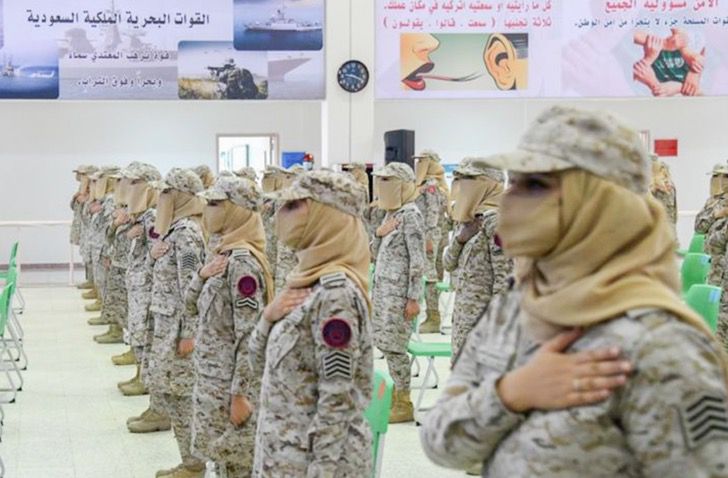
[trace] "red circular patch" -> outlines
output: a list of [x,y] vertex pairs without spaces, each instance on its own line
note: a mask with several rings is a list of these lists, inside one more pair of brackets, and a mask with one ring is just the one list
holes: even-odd
[[434,186],[430,186],[428,189],[429,193],[435,193],[436,189],[436,187]]
[[154,227],[151,227],[149,231],[149,237],[153,239],[158,239],[160,236],[156,231]]
[[323,324],[322,333],[324,342],[330,347],[335,348],[345,348],[350,343],[352,336],[352,331],[348,322],[339,318],[330,318]]
[[257,292],[258,286],[256,279],[252,276],[247,275],[241,278],[238,283],[237,286],[239,293],[244,297],[251,297]]

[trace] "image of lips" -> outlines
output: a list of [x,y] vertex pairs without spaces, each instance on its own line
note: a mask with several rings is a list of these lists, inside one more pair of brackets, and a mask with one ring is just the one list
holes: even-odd
[[463,76],[454,76],[432,73],[436,66],[430,55],[440,47],[440,41],[434,36],[430,34],[410,33],[400,35],[400,65],[402,76],[402,84],[405,89],[416,91],[424,91],[427,87],[427,80],[454,82],[467,82],[479,78],[483,74],[475,73]]

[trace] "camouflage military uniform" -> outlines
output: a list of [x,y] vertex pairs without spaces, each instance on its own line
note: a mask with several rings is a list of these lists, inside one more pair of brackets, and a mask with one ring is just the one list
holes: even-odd
[[456,357],[465,340],[479,318],[496,295],[505,290],[508,277],[512,270],[512,261],[507,258],[495,240],[495,232],[497,224],[497,212],[492,210],[483,214],[481,230],[463,245],[456,238],[464,226],[459,226],[454,234],[450,244],[445,250],[443,260],[444,269],[451,273],[451,283],[456,294],[456,299],[452,319],[453,326],[452,337],[453,357]]
[[115,208],[112,195],[107,195],[101,202],[102,209],[92,217],[89,237],[94,273],[94,279],[101,298],[104,299],[106,282],[107,271],[103,260],[108,257],[108,248],[107,233],[112,221],[112,214]]
[[86,269],[86,277],[89,281],[94,282],[93,271],[93,265],[90,236],[92,228],[92,216],[89,209],[92,200],[89,200],[82,205],[81,215],[79,252]]
[[197,328],[197,317],[188,313],[184,306],[184,294],[194,274],[201,265],[204,248],[204,241],[201,226],[193,220],[186,217],[175,222],[163,240],[170,248],[165,255],[154,261],[150,310],[153,320],[153,338],[148,360],[148,384],[151,392],[161,399],[165,410],[169,414],[183,461],[186,466],[194,466],[198,463],[190,454],[192,405],[191,395],[194,382],[194,369],[191,357],[180,357],[177,352],[179,339],[191,339],[195,337]]
[[[438,188],[438,182],[434,179],[428,179],[420,188],[421,193],[416,200],[416,204],[420,211],[424,220],[425,234],[425,243],[431,242],[433,247],[433,253],[427,253],[427,265],[426,276],[429,281],[437,282],[436,262],[436,258],[438,254],[438,248],[441,242],[443,231],[445,224],[443,212],[446,207],[445,203],[446,199],[442,193]],[[428,288],[427,294],[433,294]]]
[[715,211],[725,206],[725,200],[722,195],[709,198],[701,210],[696,217],[694,229],[696,234],[707,234],[715,219],[714,215]]
[[424,248],[424,226],[421,213],[414,203],[408,203],[398,210],[387,214],[385,222],[390,219],[397,219],[401,222],[394,231],[382,238],[376,237],[372,243],[373,253],[377,259],[372,292],[375,345],[384,353],[392,376],[398,389],[408,391],[411,377],[410,362],[406,350],[412,330],[412,322],[405,318],[405,307],[408,300],[420,301],[423,291],[422,279],[427,265]]
[[674,187],[670,187],[668,191],[666,191],[659,189],[651,191],[653,195],[664,207],[667,213],[670,224],[674,226],[677,222],[677,217],[678,213],[676,201],[676,192]]
[[708,278],[708,283],[717,286],[721,286],[723,275],[725,251],[728,244],[728,218],[721,218],[714,221],[707,233],[705,235],[704,249],[711,257],[711,263],[710,274]]
[[[275,223],[274,219],[275,215],[275,202],[268,200],[264,202],[264,203],[261,213],[266,236],[266,255],[270,264],[273,265],[277,263],[277,258],[278,242],[275,235]],[[272,272],[275,279],[275,271]]]
[[185,299],[190,316],[199,314],[200,323],[197,333],[193,358],[197,377],[193,394],[192,448],[195,455],[234,468],[227,471],[230,478],[250,476],[252,469],[256,419],[254,414],[241,428],[230,423],[230,404],[232,395],[241,395],[247,397],[256,411],[260,389],[260,377],[249,369],[248,344],[250,335],[265,304],[266,293],[262,267],[246,248],[227,253],[229,260],[226,273],[204,280],[196,273],[187,291]]
[[83,213],[84,203],[81,203],[76,200],[76,196],[74,196],[70,203],[70,207],[73,212],[73,218],[70,231],[70,244],[78,246],[81,242],[81,231],[83,218],[82,217]]
[[126,235],[131,226],[130,224],[123,224],[110,233],[113,237],[112,244],[110,251],[111,267],[109,268],[106,280],[104,307],[102,313],[102,318],[106,318],[110,322],[116,323],[123,328],[126,328],[128,316],[128,295],[126,287],[126,274],[129,262],[128,257],[131,246],[131,242]]
[[[250,354],[255,374],[263,370],[255,454],[254,477],[369,477],[372,469],[371,432],[363,414],[371,398],[373,365],[370,323],[365,299],[357,286],[341,272],[322,277],[304,303],[273,326],[261,319],[251,335]],[[331,348],[323,336],[326,325],[332,321],[345,322],[351,333],[349,341],[339,348]]]
[[652,309],[634,310],[620,317],[590,328],[569,350],[575,352],[619,345],[625,358],[633,363],[635,371],[625,386],[604,402],[593,405],[551,412],[533,411],[527,415],[515,414],[504,407],[496,391],[496,383],[506,373],[528,362],[538,349],[520,327],[519,292],[514,292],[496,297],[486,316],[478,323],[465,344],[442,397],[426,417],[421,433],[422,444],[429,457],[442,466],[464,469],[484,462],[483,477],[661,477],[728,477],[728,411],[726,407],[726,389],[720,354],[704,334],[663,311]]
[[277,255],[275,269],[275,283],[276,293],[284,289],[286,285],[286,279],[289,273],[295,268],[298,263],[298,259],[295,252],[280,241],[278,241],[277,250]]
[[[370,241],[373,241],[376,235],[376,230],[381,226],[386,215],[386,211],[382,209],[375,205],[370,205],[366,212],[366,220],[365,224],[369,233]],[[377,259],[374,256],[373,259]]]

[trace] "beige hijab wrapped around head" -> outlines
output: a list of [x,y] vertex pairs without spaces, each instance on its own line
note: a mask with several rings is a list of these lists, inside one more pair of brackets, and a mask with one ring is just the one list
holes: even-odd
[[502,184],[486,176],[485,175],[472,177],[456,177],[453,184],[453,198],[455,202],[452,211],[452,219],[457,222],[466,223],[473,221],[478,214],[482,214],[487,211],[497,209],[500,203],[504,189]]
[[193,194],[173,189],[161,192],[158,200],[157,215],[155,223],[155,230],[162,237],[168,233],[171,226],[181,219],[188,217],[200,222],[204,207],[204,203],[200,198]]

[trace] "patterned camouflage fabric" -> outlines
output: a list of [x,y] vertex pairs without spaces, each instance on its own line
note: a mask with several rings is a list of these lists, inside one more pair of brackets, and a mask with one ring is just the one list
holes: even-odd
[[109,247],[107,239],[109,229],[112,224],[112,214],[116,207],[113,198],[113,194],[108,194],[100,203],[102,207],[100,211],[92,215],[88,240],[89,240],[95,281],[97,290],[103,301],[106,285],[106,268],[104,264],[104,259],[108,257]]
[[242,476],[250,476],[252,469],[256,420],[255,413],[242,427],[236,427],[230,423],[230,404],[232,395],[244,395],[257,411],[260,388],[260,375],[252,373],[248,352],[248,343],[260,313],[265,306],[266,294],[262,266],[246,248],[225,253],[229,262],[226,270],[223,274],[204,280],[196,273],[186,293],[185,299],[189,315],[199,315],[200,324],[197,333],[193,358],[197,377],[193,394],[192,446],[194,455],[222,464],[235,464]]
[[133,179],[140,179],[148,183],[157,182],[161,180],[161,174],[157,168],[147,163],[138,163],[133,166],[131,166],[122,171],[122,177]]
[[542,113],[528,129],[522,138],[518,151],[504,155],[496,155],[487,159],[491,167],[518,172],[548,172],[579,168],[620,185],[639,194],[647,193],[651,176],[651,168],[646,149],[637,132],[606,112],[598,112],[555,106]]
[[147,351],[151,346],[151,331],[152,327],[149,309],[151,303],[152,281],[152,271],[153,263],[148,258],[154,241],[159,239],[154,231],[154,224],[157,212],[152,208],[141,214],[134,222],[133,226],[140,226],[144,230],[140,236],[132,240],[129,253],[128,267],[126,277],[126,284],[128,296],[128,314],[127,329],[131,347],[146,347]]
[[257,212],[260,211],[262,203],[262,193],[257,184],[248,180],[231,175],[220,175],[212,187],[200,193],[199,196],[207,200],[227,200],[245,209]]
[[415,182],[416,178],[414,172],[410,166],[404,163],[393,162],[382,168],[378,169],[372,174],[375,176],[384,177],[397,178],[405,182]]
[[256,437],[254,477],[370,477],[372,472],[371,432],[363,414],[371,398],[373,362],[371,326],[365,298],[358,287],[341,272],[322,277],[304,303],[273,326],[261,319],[251,335],[250,354],[254,373],[263,375]]
[[409,390],[411,376],[409,357],[406,350],[412,330],[412,322],[406,319],[404,315],[407,300],[419,301],[423,293],[422,279],[426,269],[426,262],[424,238],[425,231],[421,213],[414,203],[408,203],[398,210],[389,212],[386,216],[384,222],[390,219],[400,220],[399,226],[384,238],[376,237],[372,243],[372,255],[377,257],[372,290],[374,335],[376,345],[385,355],[389,369],[398,390]]
[[[370,242],[374,240],[376,234],[376,230],[381,226],[386,215],[387,211],[378,207],[372,203],[368,208],[365,217],[365,223],[367,230],[369,234]],[[373,263],[376,259],[373,255],[372,259]]]
[[202,182],[197,174],[191,169],[173,168],[168,172],[163,181],[155,183],[155,186],[162,191],[173,189],[190,194],[197,194],[204,190]]
[[719,352],[706,335],[665,312],[653,309],[637,310],[589,329],[568,351],[575,352],[619,345],[625,358],[632,362],[635,370],[625,387],[603,402],[593,405],[549,412],[533,411],[526,415],[514,414],[504,407],[496,391],[496,383],[505,373],[528,362],[538,350],[520,327],[519,292],[513,292],[497,297],[487,314],[476,326],[466,343],[437,405],[427,414],[421,432],[421,440],[427,456],[442,466],[464,469],[484,463],[483,477],[539,477],[560,478],[593,477],[652,477],[671,478],[728,476],[728,416],[725,381]]
[[[266,236],[266,255],[271,266],[277,265],[278,241],[275,234],[275,223],[274,219],[276,210],[274,201],[269,199],[264,199],[261,208],[261,214]],[[275,270],[272,271],[275,281]]]
[[286,279],[289,274],[298,264],[298,257],[295,251],[290,248],[281,241],[277,241],[276,251],[277,253],[275,265],[274,280],[276,292],[277,293],[286,288]]
[[284,202],[309,198],[337,209],[353,216],[362,217],[364,213],[362,205],[366,203],[366,190],[348,174],[318,170],[299,175],[290,187],[266,196],[278,202]]
[[728,218],[719,218],[714,221],[705,236],[704,247],[706,252],[711,256],[710,273],[707,282],[712,285],[721,286],[723,281],[724,261],[726,250],[728,246]]
[[457,238],[466,225],[457,226],[449,245],[444,252],[443,263],[445,270],[451,273],[451,281],[456,297],[452,318],[452,339],[453,357],[456,357],[470,332],[495,296],[507,288],[508,278],[512,272],[514,262],[507,258],[495,239],[498,214],[492,209],[479,218],[481,225],[480,231],[464,244],[460,243]]
[[237,176],[257,183],[258,179],[257,174],[254,168],[250,167],[245,167],[233,172]]

